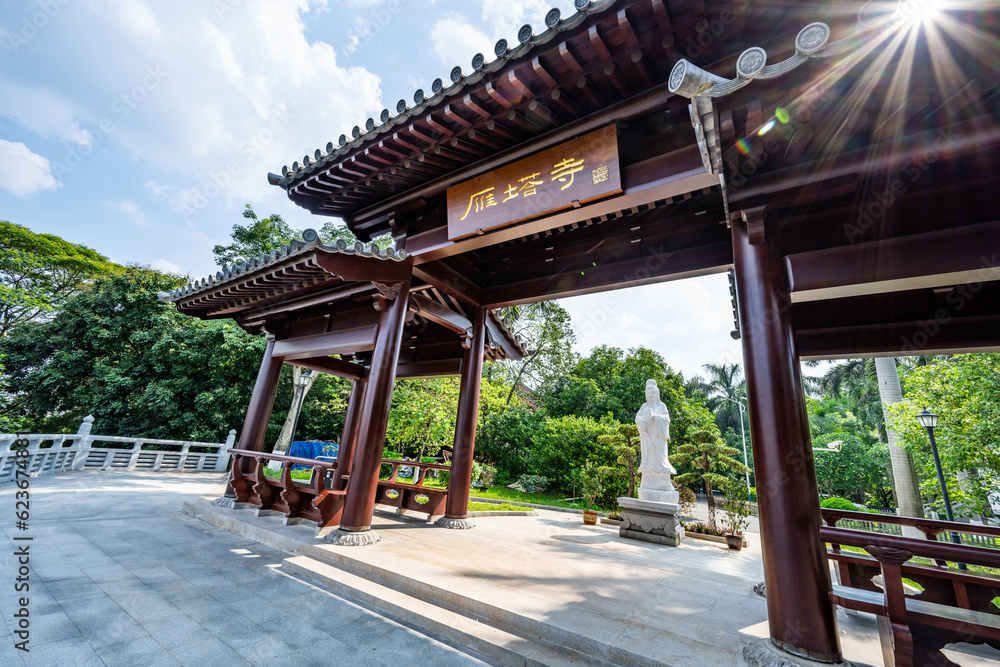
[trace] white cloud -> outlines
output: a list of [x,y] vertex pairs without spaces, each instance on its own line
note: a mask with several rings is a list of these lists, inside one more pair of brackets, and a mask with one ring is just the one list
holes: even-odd
[[[267,185],[263,175],[309,153],[382,109],[380,79],[363,68],[341,66],[332,45],[306,35],[305,14],[326,10],[326,3],[306,0],[181,0],[153,5],[147,0],[99,0],[74,6],[73,21],[52,21],[44,34],[74,63],[71,79],[62,65],[39,63],[30,78],[6,70],[0,78],[0,112],[41,136],[86,144],[92,135],[117,145],[147,169],[159,169],[158,188],[174,188],[173,210],[183,209],[190,219],[215,201],[238,202],[280,198],[280,191]],[[71,103],[38,86],[37,80],[62,93]]]
[[471,69],[469,65],[473,55],[480,52],[486,54],[492,53],[493,43],[490,37],[472,25],[465,19],[455,13],[437,21],[431,31],[431,40],[433,44],[435,53],[443,65],[447,67],[462,66],[467,72]]
[[144,227],[148,227],[150,223],[146,218],[144,214],[139,208],[136,202],[131,200],[126,200],[122,201],[105,201],[104,205],[124,214],[135,224]]
[[157,259],[150,263],[151,268],[161,272],[176,275],[185,275],[180,266],[164,259]]
[[642,346],[658,351],[673,369],[682,372],[686,378],[703,373],[702,364],[742,363],[742,353],[739,341],[734,341],[729,335],[734,326],[727,281],[724,274],[715,275],[559,300],[572,316],[577,339],[575,351],[586,354],[596,346],[607,345],[625,349]]
[[25,198],[39,191],[54,191],[62,185],[52,174],[49,160],[32,152],[24,143],[7,141],[0,138],[0,187],[19,197]]
[[113,0],[109,3],[121,22],[130,32],[140,37],[162,37],[163,33],[160,25],[151,9],[137,0]]
[[84,146],[91,146],[92,138],[89,132],[81,128],[79,121],[81,110],[75,104],[44,88],[31,88],[0,79],[0,114],[20,124],[42,137],[51,138]]

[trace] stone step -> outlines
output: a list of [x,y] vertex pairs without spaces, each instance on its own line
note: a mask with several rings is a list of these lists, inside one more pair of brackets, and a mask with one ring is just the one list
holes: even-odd
[[200,502],[184,504],[185,512],[226,529],[287,552],[302,556],[408,597],[486,624],[508,633],[572,652],[594,664],[633,665],[637,667],[690,667],[708,665],[727,667],[741,664],[739,640],[726,647],[706,643],[692,637],[690,629],[672,632],[659,625],[653,628],[635,622],[619,637],[600,638],[607,608],[595,608],[583,601],[576,607],[576,614],[571,616],[521,613],[502,606],[502,601],[492,600],[488,588],[467,594],[433,584],[430,577],[417,578],[391,568],[366,561],[358,550],[367,547],[331,547],[316,540],[304,526],[285,526],[280,517],[256,516],[254,510],[224,510]]
[[358,601],[387,614],[406,624],[445,639],[455,645],[469,648],[503,665],[534,667],[554,666],[603,667],[610,664],[560,646],[551,645],[537,637],[523,636],[489,624],[483,619],[473,618],[417,598],[372,580],[355,575],[343,569],[306,556],[296,556],[284,560],[280,568],[282,572],[308,581],[344,597]]

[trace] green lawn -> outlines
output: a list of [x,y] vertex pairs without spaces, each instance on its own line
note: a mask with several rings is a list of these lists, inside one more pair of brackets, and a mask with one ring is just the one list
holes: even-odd
[[469,512],[482,511],[534,511],[533,508],[510,504],[511,503],[491,503],[470,501],[468,507]]
[[[538,493],[528,494],[510,489],[502,485],[496,485],[487,489],[473,488],[470,495],[483,498],[521,502],[585,510],[585,503],[581,500],[568,503],[565,499],[566,494],[558,491],[551,493]],[[595,507],[595,510],[608,511],[608,508]],[[613,511],[618,508],[609,508]]]

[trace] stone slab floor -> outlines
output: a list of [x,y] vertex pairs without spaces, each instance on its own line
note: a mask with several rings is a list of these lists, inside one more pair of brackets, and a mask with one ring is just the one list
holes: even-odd
[[[0,528],[5,543],[0,561],[0,665],[95,666],[224,665],[306,666],[311,665],[482,665],[486,662],[353,603],[275,571],[287,555],[179,512],[183,502],[222,488],[219,474],[77,472],[31,479],[29,530],[15,529],[14,484],[0,484]],[[19,593],[14,591],[17,566],[12,537],[31,535],[30,550],[30,653],[17,651],[12,631]]]

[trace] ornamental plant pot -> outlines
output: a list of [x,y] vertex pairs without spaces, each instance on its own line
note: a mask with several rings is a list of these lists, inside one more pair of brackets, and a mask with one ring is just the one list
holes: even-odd
[[736,535],[728,534],[724,536],[729,549],[732,550],[741,551],[743,547],[743,535]]
[[584,524],[591,525],[596,525],[598,518],[598,512],[590,510],[585,510],[583,513],[583,518]]

